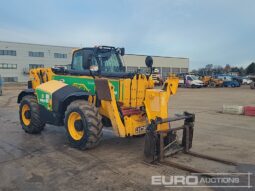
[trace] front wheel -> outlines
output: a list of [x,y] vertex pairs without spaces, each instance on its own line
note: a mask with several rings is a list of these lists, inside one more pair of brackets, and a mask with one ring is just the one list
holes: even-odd
[[102,139],[102,134],[103,136],[102,130],[103,126],[101,120],[102,120],[101,116],[98,111],[98,110],[95,106],[88,103],[87,101],[83,100],[76,100],[71,103],[67,108],[66,112],[65,113],[65,125],[67,133],[67,136],[71,146],[80,149],[84,150],[85,149],[90,149],[95,147],[99,144]]
[[210,82],[209,87],[211,88],[215,88],[216,87],[216,83],[214,82]]
[[41,132],[44,128],[45,124],[45,122],[41,120],[40,115],[40,110],[39,105],[35,96],[29,95],[22,97],[22,99],[19,108],[19,112],[20,122],[25,132],[31,134],[37,134]]
[[253,83],[250,83],[250,87],[251,89],[255,89],[255,82],[251,82]]

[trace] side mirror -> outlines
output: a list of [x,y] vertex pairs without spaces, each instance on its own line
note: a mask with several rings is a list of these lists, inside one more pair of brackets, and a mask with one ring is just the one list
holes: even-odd
[[121,56],[124,56],[125,54],[125,48],[120,48],[120,52]]
[[147,56],[145,60],[145,63],[148,68],[152,68],[153,64],[153,58],[151,56]]

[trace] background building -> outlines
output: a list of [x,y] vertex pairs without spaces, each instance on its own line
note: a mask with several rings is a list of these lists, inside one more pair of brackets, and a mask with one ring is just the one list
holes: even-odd
[[70,47],[54,46],[34,44],[22,43],[10,42],[6,42],[0,41],[0,74],[5,82],[26,82],[28,79],[28,73],[29,69],[39,67],[51,67],[55,65],[66,65],[70,64],[71,60],[72,51],[75,47]]
[[[28,79],[28,75],[29,69],[33,68],[42,67],[50,67],[62,65],[68,65],[71,63],[72,55],[73,50],[77,47],[70,47],[46,45],[10,42],[0,41],[0,74],[5,82],[26,82]],[[168,72],[177,73],[184,72],[188,72],[189,64],[189,60],[186,58],[169,57],[165,57],[153,56],[154,62],[154,67],[158,68],[163,77],[167,76]],[[141,71],[146,70],[145,60],[146,56],[142,55],[127,54],[123,58],[124,63],[127,71],[137,71],[139,68]]]
[[[157,68],[164,79],[165,78],[166,78],[170,72],[175,74],[180,73],[184,73],[188,72],[189,68],[189,59],[187,58],[173,57],[151,56],[153,57],[153,67]],[[126,54],[123,59],[127,71],[136,71],[139,69],[142,71],[147,71],[148,69],[145,64],[145,59],[147,55]]]

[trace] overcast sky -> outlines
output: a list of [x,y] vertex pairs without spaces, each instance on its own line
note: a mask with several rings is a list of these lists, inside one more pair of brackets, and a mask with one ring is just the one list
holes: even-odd
[[235,66],[247,66],[250,62],[255,61],[255,0],[153,0],[155,1],[147,0],[118,0],[114,1],[108,0],[86,0],[6,0],[8,1],[1,0],[0,11],[0,40],[70,46],[80,47],[82,46],[109,45],[125,47],[127,53],[167,56],[186,57],[190,58],[190,68],[196,68],[201,67],[207,64],[222,65],[229,64]]

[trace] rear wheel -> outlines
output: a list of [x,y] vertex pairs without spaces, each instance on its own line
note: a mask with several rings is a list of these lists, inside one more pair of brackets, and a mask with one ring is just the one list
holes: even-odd
[[101,120],[101,115],[99,114],[98,109],[94,106],[83,100],[76,100],[71,103],[67,108],[66,112],[65,113],[65,125],[68,139],[72,147],[78,148],[83,150],[86,149],[90,149],[95,147],[99,144],[102,139],[102,134],[103,136],[102,130],[103,126]]
[[251,90],[252,89],[255,89],[255,82],[252,82],[250,85]]
[[22,126],[22,127],[26,133],[35,134],[39,133],[44,129],[45,123],[40,119],[40,115],[39,110],[40,112],[39,105],[35,96],[27,95],[22,98],[19,109],[20,122]]
[[214,82],[210,82],[209,85],[210,88],[215,88],[216,87],[216,83]]

